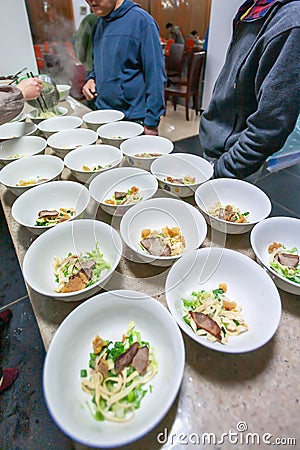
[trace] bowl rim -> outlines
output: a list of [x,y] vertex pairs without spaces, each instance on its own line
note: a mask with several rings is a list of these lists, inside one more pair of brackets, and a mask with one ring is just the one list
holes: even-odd
[[[247,182],[243,180],[228,178],[217,178],[208,180],[200,185],[196,190],[194,196],[195,201],[197,206],[203,214],[207,215],[210,219],[215,221],[221,224],[225,224],[228,226],[234,225],[233,226],[242,228],[256,224],[268,217],[272,210],[272,203],[270,199],[266,193],[262,189],[255,185],[251,183]],[[225,220],[219,218],[212,215],[205,209],[199,204],[198,200],[199,196],[199,192],[201,189],[205,189],[204,185],[211,184],[220,184],[222,180],[222,182],[230,183],[234,182],[241,183],[251,186],[251,189],[261,193],[264,197],[268,206],[268,210],[264,214],[261,219],[257,219],[257,220],[244,223],[229,222]]]
[[[75,189],[78,189],[78,194],[76,195],[81,195],[81,193],[85,193],[82,195],[86,195],[86,204],[82,211],[80,211],[71,218],[62,223],[70,222],[78,217],[85,210],[89,203],[90,199],[90,194],[87,188],[83,185],[74,181],[68,180],[54,180],[46,183],[42,183],[32,187],[32,188],[25,191],[23,195],[17,198],[12,206],[12,216],[15,221],[19,224],[27,228],[46,231],[56,227],[57,225],[61,226],[63,223],[51,225],[48,227],[32,225],[16,219],[15,214],[15,210],[24,199],[26,200],[26,198],[34,195],[34,193],[39,192],[34,188],[38,188],[39,191],[50,189],[56,183],[68,183],[68,186],[74,186]],[[48,184],[47,188],[41,186],[44,186]]]
[[38,129],[43,132],[54,132],[70,130],[73,128],[71,128],[64,130],[56,130],[52,129],[44,128],[45,125],[49,125],[49,121],[50,123],[54,120],[57,120],[65,122],[72,120],[75,122],[77,121],[78,125],[74,128],[79,128],[83,123],[83,119],[77,116],[67,115],[59,115],[57,116],[42,120],[39,124],[37,124]]
[[[170,154],[174,149],[174,143],[169,139],[163,136],[145,135],[139,135],[126,139],[125,141],[121,143],[120,148],[124,155],[133,159],[140,160],[144,160],[148,161],[150,160],[154,160],[162,156],[164,156]],[[155,139],[159,138],[161,140],[170,142],[171,146],[171,150],[158,156],[150,157],[142,157],[134,156],[134,154],[124,151],[124,147],[126,147],[129,145],[130,141],[137,140],[145,140],[145,138],[149,139]]]
[[[195,188],[209,181],[213,174],[213,168],[211,164],[201,156],[192,154],[180,153],[170,153],[172,152],[164,154],[160,157],[155,159],[151,166],[150,170],[153,175],[161,182],[171,187],[173,186],[175,187],[179,187],[183,188],[186,187],[191,188]],[[157,162],[155,161],[161,158],[172,158],[177,156],[182,157],[182,159],[190,158],[196,160],[195,158],[201,158],[201,161],[204,161],[206,166],[209,170],[211,172],[208,178],[201,182],[195,183],[188,183],[183,185],[178,183],[172,183],[164,180],[160,177],[152,172],[155,170],[152,167],[154,165],[161,163],[161,161]]]
[[[165,286],[166,300],[167,306],[174,319],[182,330],[182,331],[199,344],[205,347],[222,353],[237,354],[247,353],[255,350],[267,344],[272,339],[278,328],[280,323],[282,312],[282,305],[280,296],[275,284],[263,268],[251,258],[240,252],[232,249],[217,247],[204,247],[196,250],[186,255],[185,259],[184,256],[174,263],[167,276]],[[172,310],[175,309],[169,305],[173,305],[173,301],[170,300],[170,293],[174,288],[169,289],[170,278],[173,276],[173,272],[182,264],[184,264],[186,257],[187,258],[193,256],[197,259],[199,254],[208,254],[211,252],[217,254],[221,252],[221,257],[225,254],[230,255],[234,255],[244,261],[247,261],[255,270],[259,271],[269,285],[273,289],[274,299],[276,296],[276,301],[278,309],[277,311],[278,315],[273,333],[266,338],[257,348],[257,346],[242,350],[232,350],[225,345],[221,347],[216,346],[205,339],[199,339],[203,336],[198,336],[183,320],[179,320],[179,314],[173,314]],[[171,296],[175,295],[173,292]]]
[[[78,151],[90,150],[92,153],[93,149],[91,147],[97,146],[101,146],[110,147],[110,149],[113,149],[118,151],[120,159],[120,161],[119,162],[117,157],[112,161],[117,163],[116,164],[110,168],[104,171],[109,170],[114,168],[122,161],[123,157],[123,155],[120,149],[114,146],[107,144],[90,144],[88,145],[79,147],[77,150]],[[103,170],[95,171],[85,171],[77,169],[76,169],[70,165],[69,160],[75,155],[71,152],[69,152],[66,156],[64,160],[64,163],[67,168],[71,171],[78,172],[76,173],[83,174],[93,174],[97,173],[98,174],[102,173]],[[104,150],[99,148],[99,152]]]
[[73,149],[75,149],[84,145],[90,145],[88,144],[80,144],[77,146],[63,147],[51,144],[51,141],[57,137],[60,134],[59,138],[63,133],[68,133],[73,132],[71,133],[79,134],[77,133],[84,134],[88,135],[88,133],[91,137],[95,138],[95,142],[97,141],[98,137],[97,132],[90,129],[84,128],[74,128],[76,129],[71,129],[59,131],[54,133],[50,136],[49,136],[47,140],[47,144],[48,146],[57,150],[65,151],[67,152]]
[[[135,432],[133,437],[129,437],[121,439],[116,438],[112,441],[102,443],[108,448],[114,448],[135,442],[147,434],[157,426],[163,419],[172,406],[177,396],[183,380],[185,365],[185,347],[182,334],[174,319],[168,310],[159,302],[149,295],[142,292],[128,289],[120,289],[105,292],[95,295],[85,301],[78,306],[63,320],[53,338],[46,356],[43,372],[43,389],[46,403],[54,420],[61,429],[71,438],[84,445],[91,446],[99,446],[99,440],[95,441],[87,438],[82,438],[69,431],[69,427],[60,424],[55,413],[55,405],[49,396],[49,391],[45,388],[49,374],[49,369],[52,365],[52,356],[55,352],[56,345],[60,345],[61,336],[65,327],[79,314],[82,314],[84,310],[91,308],[95,304],[99,304],[100,311],[109,303],[114,306],[113,299],[117,297],[122,299],[129,309],[132,308],[142,310],[145,308],[144,301],[151,306],[151,310],[155,311],[154,316],[161,316],[168,326],[169,334],[173,336],[176,341],[177,355],[177,361],[178,363],[171,394],[164,406],[154,418],[149,420],[152,424],[144,426],[142,430]],[[99,436],[101,435],[101,431],[99,431]]]
[[[62,116],[67,115],[68,109],[68,108],[61,106],[56,106],[55,108],[59,111],[61,111],[61,113],[51,118],[57,118]],[[32,115],[33,112],[37,112],[38,110],[37,108],[33,108],[33,109],[26,113],[27,118],[32,119],[39,119]],[[45,120],[50,120],[48,119],[41,119],[41,122]]]
[[[75,220],[67,221],[63,223],[58,227],[55,226],[50,228],[47,233],[43,233],[37,237],[28,249],[24,257],[23,264],[23,274],[24,278],[35,292],[37,292],[48,297],[52,297],[66,299],[70,297],[74,298],[86,292],[91,290],[97,286],[105,281],[108,277],[112,275],[119,263],[122,255],[123,249],[122,241],[120,236],[118,232],[110,225],[104,222],[98,220],[90,219],[77,219]],[[105,276],[92,285],[78,291],[67,293],[58,293],[53,290],[51,293],[45,290],[37,290],[32,286],[31,286],[27,280],[27,274],[26,270],[28,270],[27,266],[28,262],[27,262],[33,249],[46,239],[49,238],[49,234],[57,233],[67,227],[79,226],[78,224],[82,223],[84,221],[87,225],[88,223],[93,226],[97,226],[111,230],[115,245],[117,241],[118,247],[116,251],[117,256],[116,260],[112,266],[105,275]]]
[[7,146],[16,140],[17,140],[25,138],[25,139],[30,138],[31,140],[33,137],[36,142],[39,142],[36,140],[38,140],[42,143],[44,140],[42,148],[37,151],[33,153],[28,154],[27,156],[23,156],[16,158],[6,158],[2,156],[1,151],[0,154],[0,161],[4,161],[13,162],[30,156],[34,156],[44,151],[47,145],[47,142],[45,138],[38,136],[27,135],[23,135],[23,136],[13,138],[4,140],[0,143],[0,147],[7,143]]
[[100,115],[105,112],[108,113],[106,112],[112,113],[112,112],[120,114],[120,119],[117,119],[113,121],[105,122],[101,122],[102,125],[110,123],[114,123],[116,121],[122,121],[122,120],[125,116],[125,114],[121,111],[114,109],[110,109],[112,108],[108,109],[101,109],[93,111],[90,111],[86,113],[82,116],[83,121],[87,123],[95,124],[95,125],[99,123],[98,121],[88,120],[87,121],[87,116],[88,118],[91,116],[98,114]]
[[[98,127],[96,131],[99,137],[101,138],[108,139],[112,141],[123,141],[124,139],[128,139],[132,137],[135,137],[141,134],[144,130],[144,126],[138,123],[129,121],[120,120],[120,121],[106,123]],[[99,133],[104,129],[110,127],[108,126],[112,126],[114,127],[119,125],[120,123],[128,125],[129,123],[131,126],[135,126],[137,130],[141,130],[139,131],[141,132],[136,135],[127,137],[116,138],[105,136]]]
[[[132,208],[125,213],[121,220],[120,227],[120,234],[126,245],[140,256],[144,257],[146,259],[152,260],[167,261],[171,261],[179,259],[183,256],[192,252],[199,248],[203,243],[207,235],[207,225],[205,220],[201,212],[197,210],[197,208],[190,204],[184,201],[184,203],[189,211],[193,214],[198,215],[197,222],[197,226],[198,232],[200,227],[200,221],[204,231],[204,236],[202,240],[199,238],[198,246],[194,250],[190,250],[189,252],[178,255],[170,256],[155,256],[144,252],[132,247],[127,239],[124,238],[124,218],[127,213],[127,220],[130,215],[134,214],[134,206],[140,206],[141,202],[132,206]],[[145,202],[152,202],[156,201],[158,204],[162,201],[173,201],[182,204],[182,200],[178,199],[162,197],[160,198],[152,198],[146,199],[143,203],[143,207]],[[139,207],[142,208],[142,206]]]
[[300,219],[294,217],[280,216],[276,216],[272,217],[268,217],[259,222],[255,225],[251,231],[250,236],[250,241],[251,247],[256,256],[263,266],[265,268],[276,277],[285,282],[289,285],[295,287],[299,288],[299,296],[300,294],[300,284],[286,278],[282,275],[277,272],[269,265],[265,263],[257,250],[257,246],[254,244],[254,240],[259,231],[260,228],[267,226],[268,223],[273,222],[290,222],[292,221],[296,223],[297,221],[300,226]]
[[[33,187],[35,187],[35,185],[27,186],[17,186],[13,184],[4,183],[2,180],[1,175],[2,174],[10,170],[12,170],[12,164],[17,162],[20,166],[21,165],[21,161],[23,162],[24,161],[33,158],[38,158],[38,159],[47,157],[48,161],[56,161],[60,163],[59,164],[61,168],[59,172],[55,175],[54,174],[53,178],[58,175],[63,171],[64,167],[64,162],[58,157],[54,155],[43,154],[41,155],[31,155],[25,158],[19,158],[15,160],[12,161],[11,164],[5,165],[0,171],[0,183],[1,183],[8,187],[12,188],[21,189],[19,190],[27,189]],[[45,181],[38,183],[38,185],[48,183],[53,180],[47,180],[49,181]],[[13,166],[14,167],[16,167],[16,164]],[[51,159],[48,158],[50,157]]]

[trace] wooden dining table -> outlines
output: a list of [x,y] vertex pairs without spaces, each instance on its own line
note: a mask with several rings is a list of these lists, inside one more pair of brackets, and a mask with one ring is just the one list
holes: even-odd
[[[299,388],[299,361],[300,297],[279,290],[282,306],[282,315],[279,327],[273,338],[264,346],[254,351],[241,354],[232,354],[211,350],[197,343],[183,333],[186,355],[185,368],[181,388],[173,405],[163,420],[143,438],[122,448],[129,450],[151,450],[161,448],[167,449],[220,448],[224,449],[241,448],[249,442],[255,448],[269,448],[270,444],[282,443],[285,448],[296,448],[300,445],[299,408],[300,395]],[[152,296],[166,307],[165,284],[168,272],[166,268],[152,266],[148,264],[141,264],[128,260],[125,253],[105,290],[128,289],[139,291]],[[70,312],[82,302],[65,302],[41,295],[27,286],[28,293],[46,351],[57,329]],[[15,222],[10,211],[16,197],[2,185],[0,189],[1,201],[8,226],[21,269],[25,252],[37,237]],[[222,246],[242,253],[250,258],[256,259],[250,244],[249,233],[238,235],[225,235],[209,228],[203,247]],[[113,218],[108,215],[91,199],[85,216],[111,224]],[[69,114],[82,117],[90,109],[69,96],[61,105],[68,108]],[[62,174],[62,180],[75,180],[66,167]],[[75,449],[86,449],[83,445],[74,442]],[[119,220],[114,218],[113,225],[118,230]],[[195,206],[193,197],[186,200]],[[52,151],[47,147],[46,154]]]

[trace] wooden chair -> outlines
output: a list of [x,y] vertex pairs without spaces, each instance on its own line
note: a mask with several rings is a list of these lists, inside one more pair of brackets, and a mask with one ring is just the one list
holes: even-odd
[[179,83],[170,85],[165,88],[165,111],[164,115],[166,115],[167,101],[168,97],[171,96],[173,97],[173,104],[175,112],[176,110],[176,101],[178,97],[184,98],[185,100],[186,120],[189,121],[189,102],[191,95],[193,98],[193,105],[195,109],[197,116],[198,112],[199,90],[200,81],[202,73],[202,70],[207,52],[199,52],[193,53],[189,71],[187,81],[186,83]]
[[181,76],[183,62],[184,54],[184,44],[179,44],[173,43],[170,48],[169,56],[166,59],[166,70],[167,76],[168,78]]

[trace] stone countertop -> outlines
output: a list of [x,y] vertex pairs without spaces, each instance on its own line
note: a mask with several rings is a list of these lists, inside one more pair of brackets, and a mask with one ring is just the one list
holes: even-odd
[[[121,449],[128,450],[152,450],[160,448],[168,449],[219,448],[225,449],[240,448],[244,445],[254,443],[251,448],[267,448],[278,438],[286,439],[282,444],[286,448],[297,448],[300,442],[299,419],[299,401],[300,397],[299,384],[299,332],[300,298],[294,295],[279,291],[282,303],[282,318],[278,329],[272,340],[256,351],[243,354],[226,354],[211,350],[198,344],[183,333],[186,352],[186,362],[182,385],[176,400],[168,413],[160,424],[143,438]],[[167,273],[165,269],[144,264],[134,263],[122,257],[118,267],[105,289],[131,289],[141,291],[154,297],[166,307],[164,288]],[[80,302],[63,302],[37,294],[27,286],[30,299],[46,350],[56,330],[64,319]],[[15,222],[11,215],[11,206],[16,198],[1,185],[0,191],[2,205],[15,248],[21,267],[26,250],[36,237]],[[202,246],[222,246],[239,251],[254,259],[254,255],[250,246],[249,234],[225,236],[209,229],[208,234]],[[91,200],[86,215],[110,223],[111,217],[105,213]],[[89,110],[79,103],[70,99],[61,105],[67,105],[71,114],[82,115]],[[69,171],[65,168],[62,179],[72,179]],[[298,444],[288,443],[287,438],[294,438]],[[88,448],[78,444],[74,444],[77,450]],[[118,220],[114,220],[114,227],[118,228]]]

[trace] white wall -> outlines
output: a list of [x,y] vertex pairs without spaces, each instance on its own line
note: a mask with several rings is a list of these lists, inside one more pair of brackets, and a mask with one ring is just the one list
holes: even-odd
[[7,75],[16,73],[24,67],[27,67],[26,71],[32,71],[33,73],[37,73],[37,68],[29,24],[24,0],[14,0],[12,1],[0,0],[1,15],[0,16],[0,75]]
[[[86,1],[84,0],[72,0],[73,4],[73,11],[74,15],[75,29],[78,30],[81,21],[85,16],[85,15],[89,14],[90,10],[88,5]],[[86,8],[86,14],[81,14],[81,7]]]
[[230,40],[232,32],[232,20],[235,15],[238,8],[243,2],[239,0],[212,0],[210,20],[208,44],[204,86],[201,109],[206,109],[209,103],[214,85],[218,75],[223,65]]

